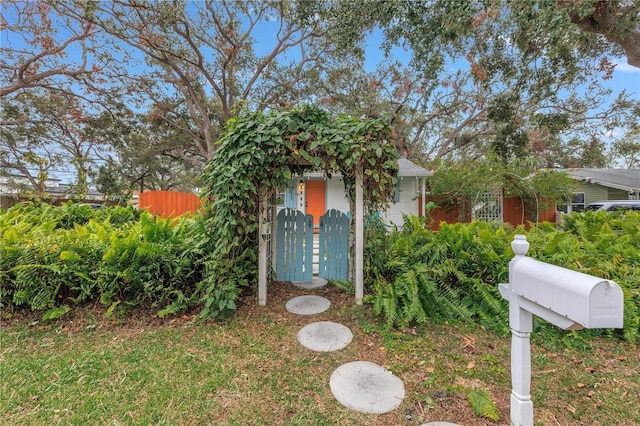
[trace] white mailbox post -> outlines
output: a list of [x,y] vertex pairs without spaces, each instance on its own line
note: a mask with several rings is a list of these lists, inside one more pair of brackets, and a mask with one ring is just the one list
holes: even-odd
[[512,245],[515,255],[509,265],[509,284],[499,284],[501,296],[509,301],[509,323],[512,331],[511,364],[512,390],[510,404],[511,424],[517,426],[533,426],[533,404],[530,393],[531,371],[530,336],[532,329],[532,315],[538,316],[565,330],[575,330],[585,328],[623,328],[623,292],[617,283],[535,260],[525,256],[529,248],[525,235],[516,235]]

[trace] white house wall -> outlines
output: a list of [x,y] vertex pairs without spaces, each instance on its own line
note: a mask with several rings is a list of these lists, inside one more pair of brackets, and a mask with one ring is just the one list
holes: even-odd
[[418,201],[417,196],[418,192],[417,179],[414,177],[406,177],[404,178],[399,178],[399,186],[400,192],[399,197],[395,197],[398,201],[390,204],[389,208],[386,211],[381,213],[381,216],[385,222],[390,225],[393,224],[400,226],[402,226],[404,222],[402,216],[403,213],[417,215],[418,213]]
[[327,179],[326,184],[327,199],[326,202],[326,210],[335,209],[345,213],[349,211],[349,201],[345,194],[345,190],[343,180],[338,178]]
[[[394,224],[399,226],[403,225],[402,213],[418,215],[418,201],[417,197],[418,191],[418,180],[414,177],[407,177],[405,178],[400,178],[399,185],[400,192],[397,202],[391,203],[388,209],[380,214],[383,220],[389,225]],[[326,209],[335,209],[344,212],[349,212],[349,200],[345,195],[344,186],[342,180],[338,178],[333,178],[326,181],[327,194]]]

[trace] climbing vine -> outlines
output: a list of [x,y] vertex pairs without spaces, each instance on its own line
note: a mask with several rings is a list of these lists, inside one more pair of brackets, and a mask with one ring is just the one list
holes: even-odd
[[202,195],[205,205],[211,213],[210,231],[213,244],[212,253],[207,263],[207,277],[201,284],[204,305],[203,316],[223,316],[236,306],[234,301],[242,286],[248,285],[256,275],[260,199],[266,199],[272,203],[276,203],[277,189],[287,186],[294,175],[302,175],[304,170],[323,171],[328,177],[336,173],[341,173],[348,196],[353,200],[356,171],[363,170],[365,207],[374,210],[384,207],[392,199],[397,177],[397,151],[391,143],[391,132],[386,120],[363,117],[335,116],[314,106],[304,105],[286,111],[258,112],[244,112],[228,122],[215,157],[206,165],[202,178],[204,185]]

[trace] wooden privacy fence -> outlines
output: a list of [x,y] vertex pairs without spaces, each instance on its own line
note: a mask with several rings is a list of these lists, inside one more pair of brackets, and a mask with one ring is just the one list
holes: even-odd
[[161,216],[165,218],[172,217],[176,217],[188,213],[192,213],[198,210],[201,205],[200,200],[195,194],[172,191],[147,191],[139,194],[138,203],[139,209],[146,209],[151,213]]
[[[544,209],[540,209],[536,217],[536,205],[524,201],[519,197],[504,197],[502,201],[502,221],[510,224],[514,226],[523,225],[529,229],[529,222],[556,222],[555,204],[549,203],[548,200],[539,200],[539,207],[547,207]],[[434,202],[438,207],[431,211],[430,215],[433,221],[430,227],[435,230],[439,230],[441,222],[454,223],[468,223],[472,221],[472,202],[468,200],[457,204],[450,204],[445,196],[427,196],[425,202]],[[420,201],[420,206],[426,205]]]

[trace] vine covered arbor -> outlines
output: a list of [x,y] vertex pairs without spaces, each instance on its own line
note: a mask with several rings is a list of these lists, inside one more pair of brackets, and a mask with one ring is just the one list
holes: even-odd
[[205,316],[224,309],[234,300],[225,300],[222,295],[235,288],[236,294],[258,276],[258,298],[260,304],[266,304],[268,268],[268,237],[271,232],[269,220],[276,208],[279,188],[284,188],[295,175],[302,175],[304,170],[321,171],[328,177],[340,172],[353,210],[351,229],[354,234],[353,258],[356,268],[350,275],[354,277],[356,303],[363,303],[363,220],[365,210],[374,211],[384,207],[392,200],[398,172],[397,160],[398,154],[392,143],[392,136],[387,120],[363,117],[335,116],[314,106],[304,105],[286,111],[246,112],[229,121],[215,156],[207,165],[203,174],[204,187],[202,196],[212,214],[209,231],[215,244],[207,266],[208,272],[205,287]]

